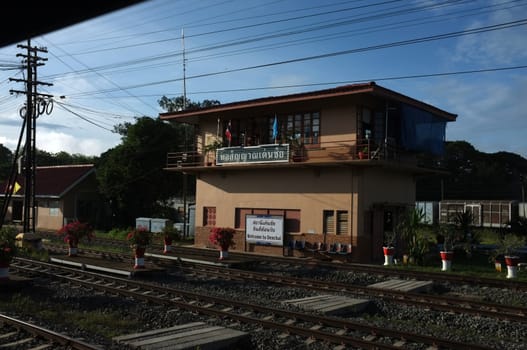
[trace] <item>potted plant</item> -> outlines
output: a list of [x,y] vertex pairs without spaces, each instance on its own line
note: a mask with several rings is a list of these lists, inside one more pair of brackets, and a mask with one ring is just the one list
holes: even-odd
[[395,247],[397,236],[396,232],[397,231],[393,230],[391,231],[387,231],[384,233],[384,237],[383,252],[385,260],[384,263],[385,266],[392,265],[394,261],[393,260],[395,253]]
[[454,229],[451,225],[439,225],[439,232],[438,237],[441,237],[443,242],[439,252],[441,257],[442,265],[441,271],[451,271],[452,262],[454,254],[454,246],[456,241],[457,241],[456,237],[456,233]]
[[163,238],[164,245],[164,249],[163,253],[166,254],[171,251],[172,251],[172,245],[174,240],[179,240],[181,237],[180,233],[178,229],[172,226],[165,226],[162,231],[161,233]]
[[7,227],[7,226],[0,229],[0,280],[9,280],[9,268],[12,261],[17,252],[16,241],[15,242],[16,232],[13,227]]
[[132,230],[128,233],[127,237],[127,241],[129,241],[133,250],[135,260],[134,269],[141,269],[145,268],[144,258],[146,247],[151,243],[152,235],[147,229],[143,227],[139,227]]
[[209,241],[213,244],[219,246],[220,250],[220,255],[219,259],[222,260],[228,257],[228,249],[234,246],[234,239],[235,229],[228,227],[215,227],[211,229],[209,237]]
[[362,148],[363,149],[358,152],[359,159],[367,159],[368,157],[368,147],[366,146]]
[[205,160],[207,165],[209,166],[216,162],[215,161],[216,155],[215,153],[217,149],[222,147],[222,141],[218,139],[215,139],[214,141],[208,144],[203,147],[204,157]]
[[68,256],[73,257],[77,256],[78,250],[78,245],[81,239],[85,238],[89,241],[95,237],[93,229],[88,223],[80,222],[79,220],[75,220],[65,225],[57,231],[58,235],[64,236],[63,238],[64,242],[68,244]]
[[403,256],[403,261],[411,263],[423,264],[425,254],[429,251],[429,236],[426,230],[421,227],[421,223],[424,218],[424,213],[422,209],[414,208],[404,213],[397,226],[398,235],[403,240],[406,251],[406,257]]
[[290,137],[289,142],[291,158],[294,162],[298,162],[303,160],[305,154],[304,150],[304,146],[299,137]]
[[517,235],[511,233],[505,235],[498,241],[497,246],[490,258],[496,261],[499,257],[503,256],[505,263],[507,267],[507,278],[516,278],[518,265],[520,258],[516,253],[516,249],[523,247],[525,244],[525,239]]

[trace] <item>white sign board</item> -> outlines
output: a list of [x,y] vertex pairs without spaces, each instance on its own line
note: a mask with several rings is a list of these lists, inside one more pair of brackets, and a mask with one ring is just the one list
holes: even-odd
[[265,245],[272,245],[283,246],[283,242],[284,220],[283,216],[263,215],[246,215],[246,242]]

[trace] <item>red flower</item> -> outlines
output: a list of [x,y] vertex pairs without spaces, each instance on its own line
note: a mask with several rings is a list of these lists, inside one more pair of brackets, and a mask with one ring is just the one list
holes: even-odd
[[86,237],[88,241],[94,238],[95,236],[92,228],[89,224],[85,223],[81,223],[80,221],[76,220],[64,226],[56,232],[60,235],[65,235],[63,240],[67,243],[74,240],[78,241],[82,238]]
[[237,232],[233,228],[225,227],[213,227],[209,236],[209,241],[214,244],[220,246],[222,250],[228,250],[228,248],[234,246],[234,234]]
[[152,234],[149,231],[142,227],[140,227],[130,231],[127,235],[127,240],[131,243],[132,247],[142,247],[146,246],[150,244],[152,238]]

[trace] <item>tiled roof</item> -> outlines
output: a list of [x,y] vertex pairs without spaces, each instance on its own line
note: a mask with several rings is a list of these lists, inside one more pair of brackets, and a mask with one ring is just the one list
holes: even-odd
[[194,110],[187,110],[183,111],[162,113],[159,115],[161,119],[169,120],[188,119],[193,117],[222,112],[247,109],[263,106],[274,105],[293,102],[332,98],[342,96],[360,94],[369,94],[383,97],[389,99],[406,103],[430,112],[450,121],[454,121],[458,116],[431,105],[378,85],[374,82],[368,83],[363,83],[346,85],[328,89],[293,94],[280,96],[273,96],[243,101],[222,104]]
[[[61,197],[90,174],[95,171],[94,164],[84,164],[81,165],[44,166],[36,168],[35,183],[35,197]],[[24,176],[19,175],[17,178],[17,182],[21,187],[16,196],[24,195],[25,180]],[[0,185],[0,193],[4,193],[5,187],[5,182]]]

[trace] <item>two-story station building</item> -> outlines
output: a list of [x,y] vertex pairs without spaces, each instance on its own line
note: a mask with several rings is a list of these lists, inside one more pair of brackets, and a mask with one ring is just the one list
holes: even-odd
[[282,256],[292,240],[310,243],[324,242],[327,246],[337,242],[352,247],[352,260],[359,262],[379,261],[383,256],[382,248],[384,231],[391,230],[397,217],[404,209],[415,206],[415,178],[430,171],[418,165],[417,153],[441,154],[444,146],[446,123],[457,119],[456,115],[370,82],[317,91],[222,104],[206,108],[160,114],[161,119],[195,126],[195,144],[189,152],[167,154],[167,170],[196,175],[196,209],[195,246],[207,247],[211,227],[231,227],[237,230],[235,250]]

